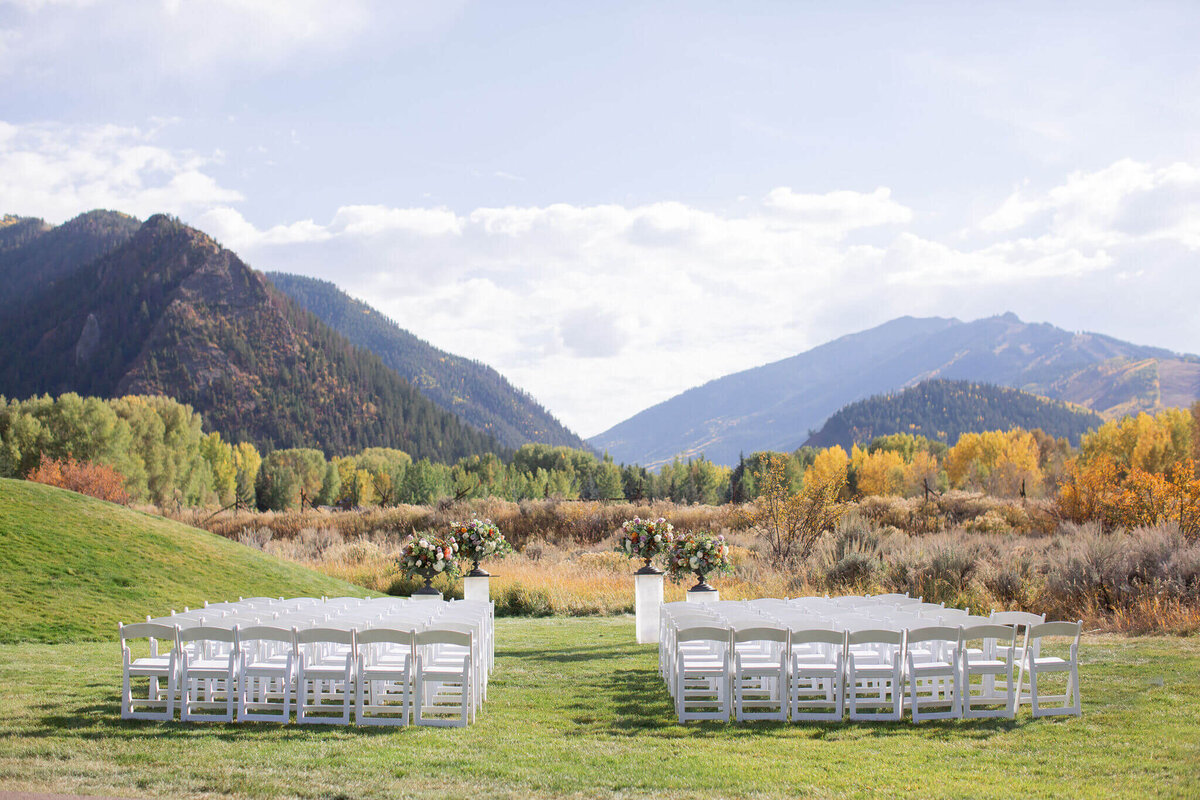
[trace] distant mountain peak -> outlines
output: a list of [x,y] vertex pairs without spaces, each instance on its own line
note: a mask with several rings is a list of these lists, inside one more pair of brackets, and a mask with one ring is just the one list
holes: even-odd
[[1104,416],[1187,404],[1200,396],[1200,358],[1128,343],[1100,334],[1076,334],[1045,323],[1025,323],[1012,312],[966,322],[954,318],[905,316],[834,340],[792,357],[712,380],[647,409],[589,440],[596,448],[610,452],[617,461],[658,465],[678,455],[704,455],[721,464],[735,464],[739,451],[792,450],[841,407],[876,394],[897,391],[931,378],[973,381],[1011,387],[1086,407]]

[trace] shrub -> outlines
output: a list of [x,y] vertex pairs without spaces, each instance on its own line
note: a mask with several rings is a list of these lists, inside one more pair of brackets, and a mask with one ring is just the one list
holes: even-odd
[[998,509],[992,509],[966,523],[965,529],[970,532],[981,533],[1007,533],[1011,531],[1011,527],[1003,514]]
[[865,589],[871,586],[881,566],[879,561],[875,558],[866,554],[852,552],[846,554],[837,562],[831,566],[824,576],[828,586],[846,589]]
[[131,497],[125,488],[125,478],[111,466],[72,459],[58,460],[42,455],[37,467],[29,474],[28,479],[40,483],[66,489],[110,502],[126,505],[130,503]]

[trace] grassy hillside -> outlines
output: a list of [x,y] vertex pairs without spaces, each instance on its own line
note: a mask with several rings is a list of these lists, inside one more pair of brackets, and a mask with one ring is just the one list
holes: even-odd
[[363,594],[360,588],[188,526],[59,489],[23,481],[0,479],[0,642],[31,641],[51,642],[114,638],[118,621],[130,622],[183,607],[243,596],[285,596]]

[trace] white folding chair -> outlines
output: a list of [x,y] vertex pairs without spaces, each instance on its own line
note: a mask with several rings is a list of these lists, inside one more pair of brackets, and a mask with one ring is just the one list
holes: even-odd
[[[349,724],[353,704],[356,657],[354,651],[354,630],[320,627],[295,632],[298,652],[296,690],[297,698],[297,723],[302,724]],[[310,685],[312,692],[311,703],[309,697]]]
[[432,629],[415,633],[413,643],[416,654],[414,672],[414,699],[415,721],[417,725],[449,727],[466,727],[474,717],[474,699],[472,695],[472,664],[474,660],[475,640],[470,632]]
[[239,629],[236,625],[231,628],[203,626],[179,630],[181,721],[202,721],[233,722],[238,700],[238,671],[240,664]]
[[[964,718],[1015,717],[1015,696],[1012,663],[1001,654],[1001,650],[1011,653],[1015,643],[1015,628],[1005,625],[988,624],[966,627],[961,630],[961,670],[962,714]],[[998,691],[997,682],[1002,677],[1004,686],[1003,692]],[[978,648],[972,648],[971,643],[978,643]],[[998,709],[989,706],[1002,705]]]
[[[907,630],[906,638],[906,678],[909,690],[909,703],[914,724],[923,720],[960,718],[962,713],[962,704],[960,660],[962,647],[961,627],[933,626]],[[931,659],[923,661],[917,658],[918,646],[927,643],[933,646]],[[925,710],[932,708],[942,710]]]
[[993,623],[1014,626],[1017,632],[1018,643],[1007,649],[1001,648],[996,651],[999,657],[1007,659],[1017,672],[1017,683],[1016,708],[1018,709],[1023,701],[1027,701],[1029,697],[1021,691],[1023,671],[1025,666],[1025,652],[1028,645],[1028,639],[1029,631],[1032,626],[1045,622],[1045,615],[1018,611],[1007,611],[997,612],[993,611],[988,620]]
[[788,712],[788,673],[789,633],[786,628],[758,626],[733,630],[734,650],[733,701],[736,720],[771,720],[786,721]]
[[254,626],[239,630],[239,644],[241,653],[240,688],[238,695],[238,721],[271,721],[286,724],[290,722],[292,704],[294,700],[298,649],[295,638],[296,630],[265,626]]
[[[121,718],[165,721],[174,719],[176,684],[178,673],[178,652],[177,629],[170,625],[146,622],[127,625],[119,624],[119,634],[122,651],[123,677],[121,707]],[[134,659],[130,647],[130,640],[149,639],[149,656]],[[148,678],[148,688],[146,697],[135,697],[133,693],[134,680]],[[165,655],[159,652],[159,640],[169,642],[169,650]],[[166,692],[161,691],[160,681],[166,684]]]
[[[810,721],[841,721],[843,714],[845,681],[844,676],[844,661],[848,634],[844,631],[821,629],[791,630],[789,693],[791,718],[793,722]],[[808,646],[802,655],[797,645]]]
[[849,719],[853,721],[877,721],[900,720],[902,712],[903,686],[903,672],[902,667],[904,636],[902,632],[882,629],[848,631],[846,638],[847,655],[846,660],[845,694]]
[[356,723],[361,726],[372,725],[394,725],[405,726],[409,724],[414,660],[413,655],[414,635],[411,630],[382,627],[358,631],[356,642],[358,653],[357,680]]
[[[1078,667],[1078,653],[1081,636],[1082,622],[1047,622],[1030,627],[1025,662],[1029,683],[1029,693],[1033,717],[1060,715],[1081,716],[1081,704]],[[1042,640],[1047,637],[1072,637],[1068,659],[1055,656],[1041,655]],[[1062,694],[1046,694],[1043,687],[1039,687],[1039,680],[1043,680],[1046,674],[1066,673],[1066,688]]]
[[676,650],[674,665],[676,710],[679,721],[700,720],[730,720],[730,685],[732,632],[729,628],[709,626],[676,629],[674,636]]

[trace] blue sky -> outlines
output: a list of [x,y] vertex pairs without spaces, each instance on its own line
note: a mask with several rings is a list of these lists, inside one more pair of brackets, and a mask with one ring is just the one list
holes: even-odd
[[96,206],[175,213],[217,237],[254,265],[329,278],[437,345],[493,364],[585,436],[699,382],[787,355],[902,314],[974,317],[1013,310],[1023,317],[1192,352],[1200,351],[1200,54],[1200,7],[1193,3],[612,3],[132,2],[0,0],[0,210],[59,221]]

